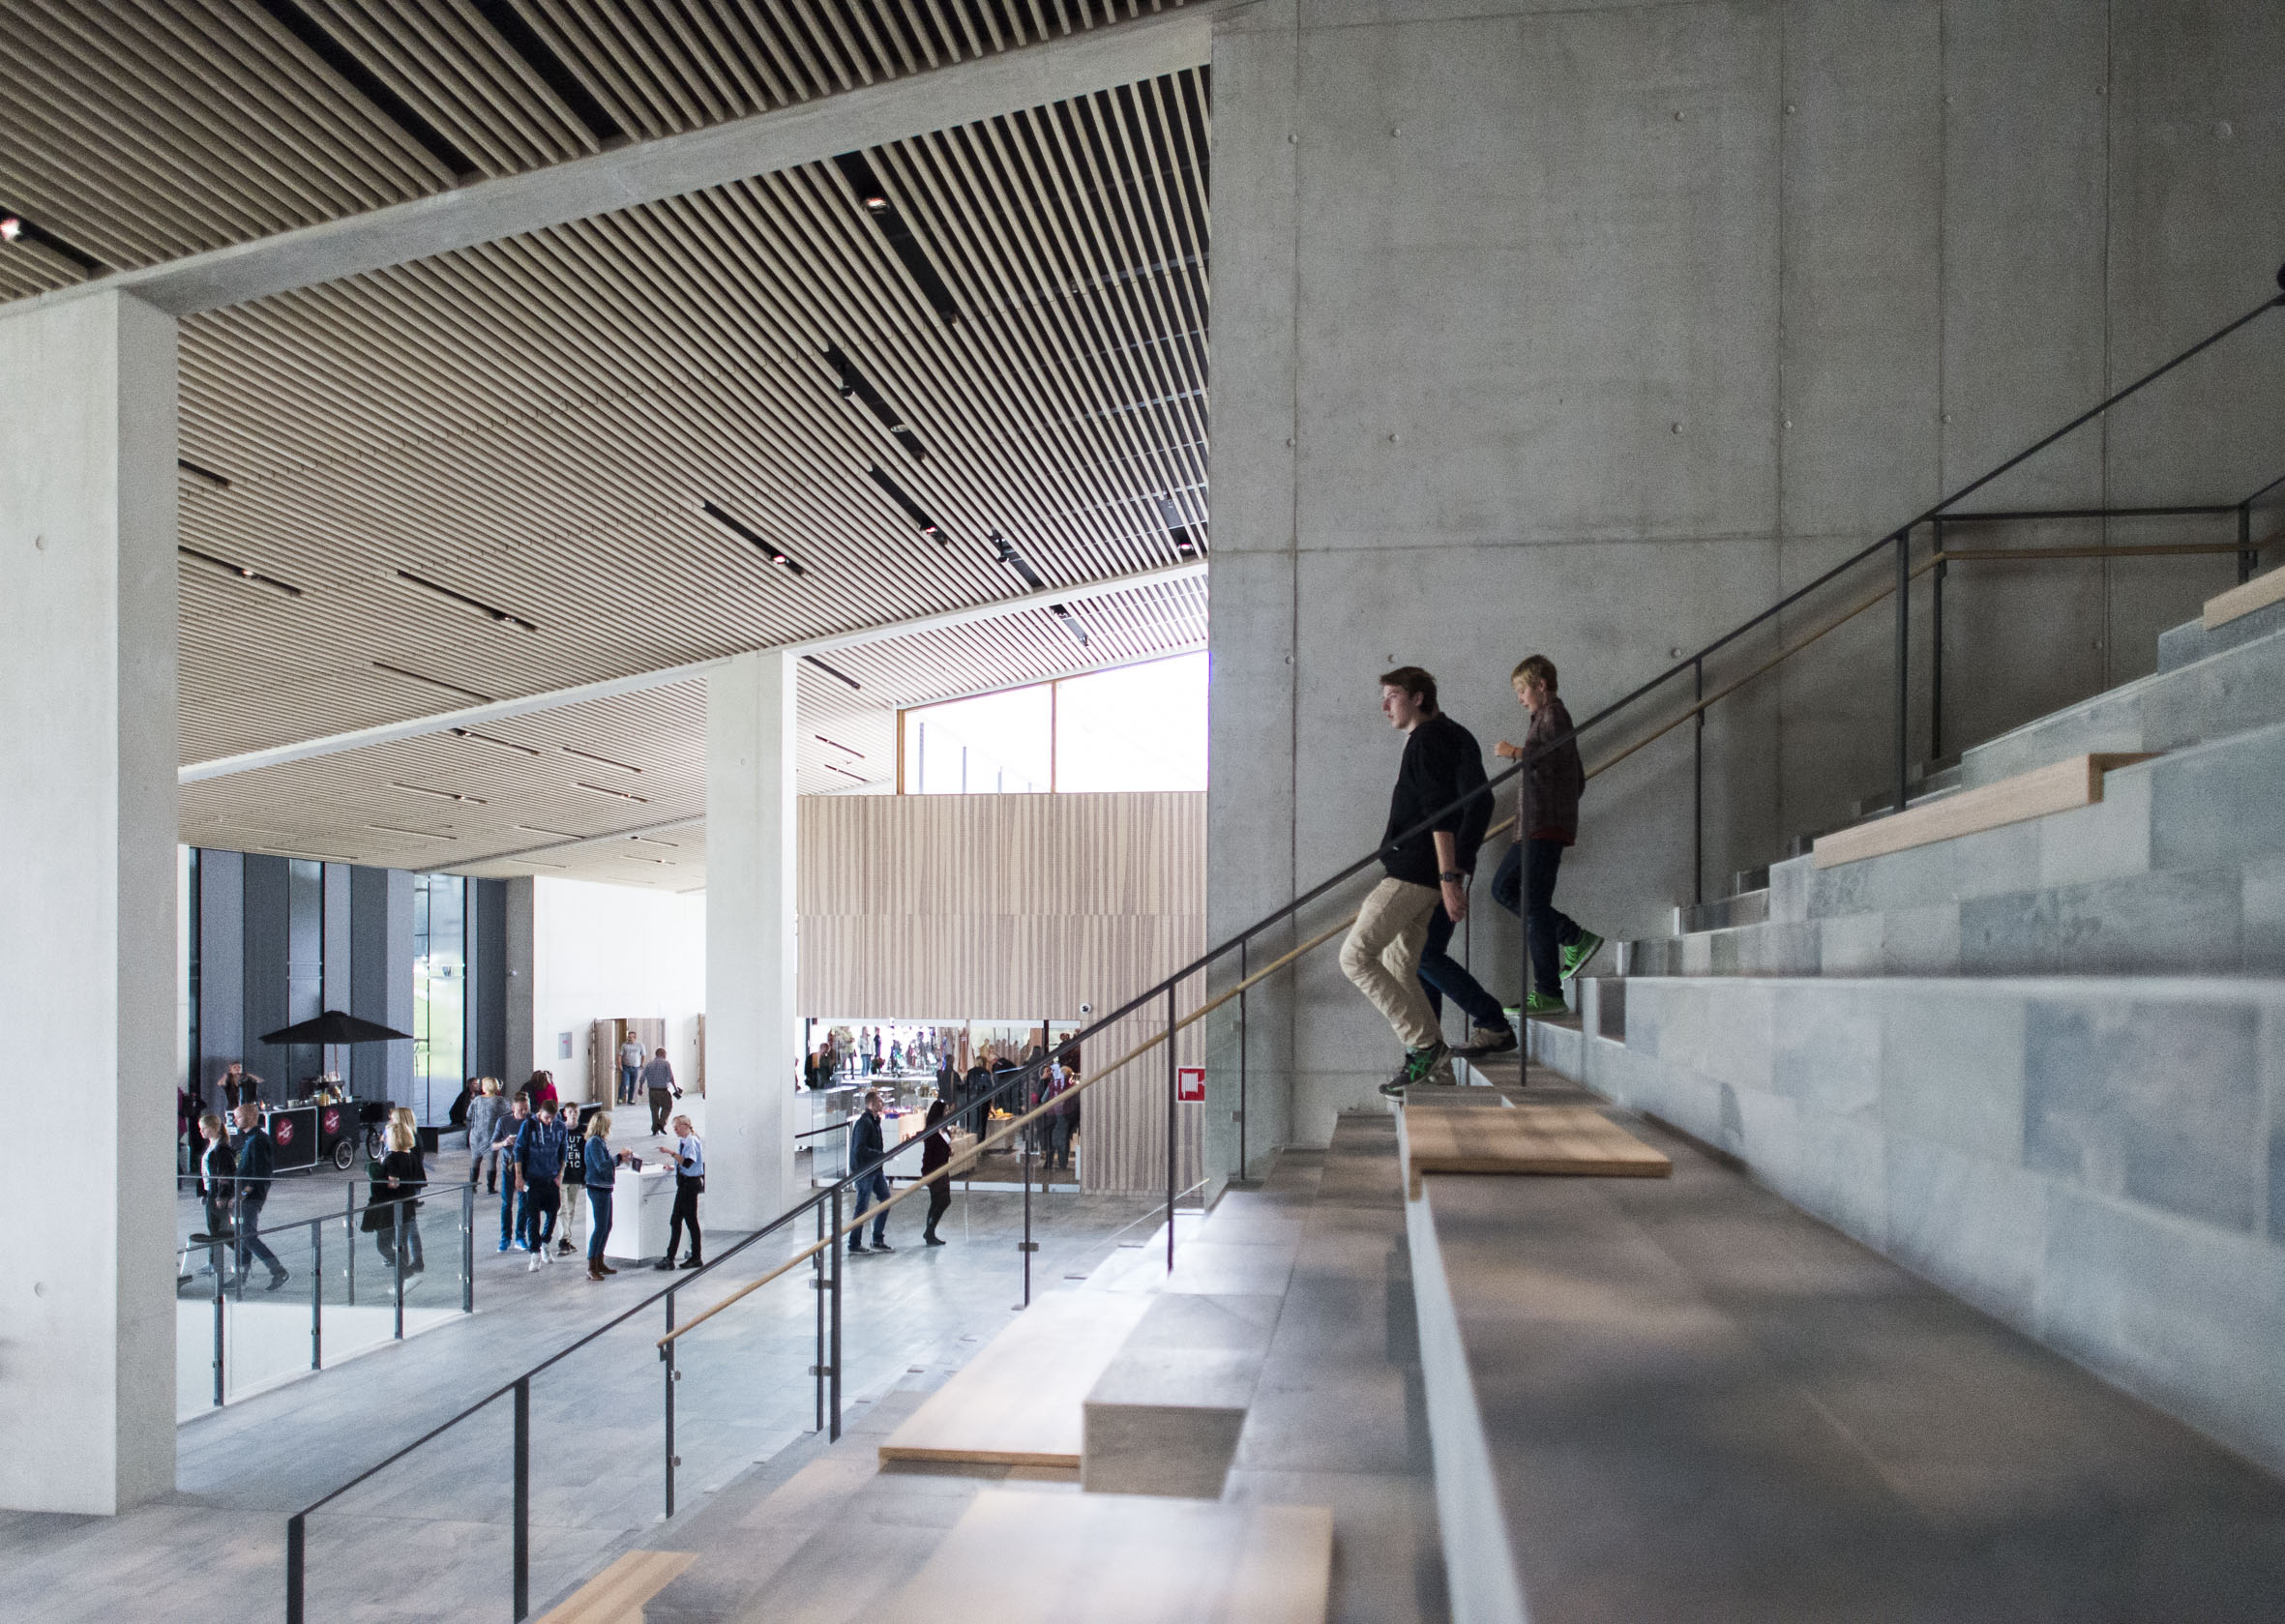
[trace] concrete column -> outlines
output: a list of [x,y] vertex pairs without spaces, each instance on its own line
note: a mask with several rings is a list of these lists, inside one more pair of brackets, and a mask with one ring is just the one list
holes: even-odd
[[706,966],[708,1188],[710,1223],[751,1228],[780,1214],[793,1198],[792,1093],[797,1076],[798,1025],[795,1003],[795,800],[796,678],[792,656],[767,650],[742,656],[708,681]]
[[524,1084],[533,1070],[544,1063],[536,1057],[534,991],[534,877],[518,875],[505,882],[506,899],[504,935],[505,977],[505,1068],[502,1079],[510,1096]]
[[38,1013],[43,1030],[59,1035],[43,1093],[71,1104],[69,1166],[24,1165],[0,1183],[0,1231],[10,1235],[12,1263],[0,1276],[0,1507],[106,1516],[172,1490],[175,1465],[172,1120],[177,809],[176,369],[174,320],[125,295],[106,293],[0,317],[0,603],[8,605],[0,662],[0,982],[14,1010]]

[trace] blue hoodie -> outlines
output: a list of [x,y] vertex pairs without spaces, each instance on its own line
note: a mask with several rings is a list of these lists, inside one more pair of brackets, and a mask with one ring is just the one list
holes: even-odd
[[536,1114],[522,1125],[516,1142],[514,1158],[527,1179],[535,1177],[559,1179],[568,1149],[568,1135],[560,1123],[544,1121]]

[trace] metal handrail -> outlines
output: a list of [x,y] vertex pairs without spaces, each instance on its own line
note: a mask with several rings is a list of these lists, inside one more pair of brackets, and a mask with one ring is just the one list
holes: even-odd
[[[1231,952],[1242,950],[1256,936],[1289,919],[1408,842],[1427,833],[1479,800],[1491,796],[1542,758],[1567,747],[1685,673],[1696,673],[1703,684],[1705,661],[1886,549],[1895,548],[1898,554],[1898,588],[1910,582],[1912,573],[1906,552],[1912,533],[1922,525],[1945,517],[1957,503],[1987,486],[2055,443],[2097,418],[2276,307],[2285,306],[2285,293],[2270,296],[2013,456],[1949,493],[1897,527],[1687,656],[1681,658],[1583,721],[1530,748],[1513,764],[1321,880],[1096,1020],[1053,1045],[1039,1058],[1000,1075],[1002,1080],[981,1099],[988,1106],[1018,1087],[1027,1087],[1049,1061],[1068,1056],[1088,1040],[1162,999],[1168,1002],[1169,1012],[1165,1040],[1169,1046],[1170,1100],[1172,1099],[1172,1035],[1260,978],[1293,960],[1333,933],[1327,932],[1296,950],[1178,1022],[1173,1016],[1172,1003],[1182,984],[1209,969]],[[843,1194],[861,1180],[870,1178],[906,1150],[925,1141],[925,1133],[889,1148],[863,1168],[850,1170],[829,1186],[820,1187],[688,1276],[655,1291],[489,1393],[294,1514],[288,1521],[288,1624],[302,1624],[302,1557],[305,1533],[305,1519],[503,1397],[513,1394],[517,1400],[518,1462],[517,1618],[525,1616],[524,1439],[527,1433],[529,1380],[633,1318],[664,1301],[669,1317],[668,1335],[661,1340],[661,1356],[668,1361],[669,1430],[671,1426],[672,1348],[681,1334],[769,1280],[786,1272],[782,1268],[719,1303],[678,1330],[671,1322],[673,1295],[747,1248],[786,1228],[804,1214],[822,1214],[829,1206],[838,1218]],[[1910,763],[1905,751],[1900,662],[1897,808],[1906,806]],[[1161,1041],[1155,1037],[1129,1055],[1076,1086],[1083,1088],[1109,1076]],[[803,1250],[802,1256],[820,1254],[831,1245],[838,1264],[839,1248],[831,1243],[846,1230],[836,1221],[832,1235]],[[989,1142],[1000,1142],[1045,1111],[1043,1107],[1018,1118]],[[937,1173],[891,1196],[889,1205],[909,1196],[943,1172]],[[1898,591],[1900,649],[1903,628],[1904,596]],[[2275,481],[2239,507],[2242,509],[2283,481]],[[1170,1109],[1170,1174],[1174,1121]],[[2276,275],[2279,287],[2285,290],[2285,267]],[[669,1465],[668,1503],[671,1508],[671,1469]],[[1170,1253],[1173,1239],[1171,1219],[1169,1226]],[[973,1100],[961,1109],[974,1109]]]

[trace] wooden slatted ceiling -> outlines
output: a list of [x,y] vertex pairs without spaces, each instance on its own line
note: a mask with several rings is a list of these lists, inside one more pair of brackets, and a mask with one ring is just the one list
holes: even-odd
[[[182,792],[182,839],[195,844],[419,869],[441,868],[491,877],[535,871],[687,891],[704,884],[705,685],[692,682],[482,725],[474,739],[436,734],[187,785]],[[1124,592],[1081,605],[1091,638],[1083,650],[1043,610],[837,651],[829,662],[863,686],[857,691],[812,665],[799,668],[799,790],[808,795],[887,790],[895,782],[895,710],[996,682],[1018,682],[1203,646],[1205,582],[1193,578]],[[527,853],[508,861],[485,861],[492,853]]]
[[[1204,546],[1206,140],[1204,75],[1187,74],[876,150],[869,161],[959,300],[964,320],[940,321],[834,164],[809,166],[190,319],[183,327],[183,456],[231,484],[184,479],[184,545],[299,590],[295,598],[191,559],[184,567],[183,750],[193,760],[426,713],[451,703],[449,688],[497,698],[1011,596],[1023,586],[986,540],[1004,532],[1050,585],[1177,561],[1160,500],[1171,496],[1194,544]],[[826,349],[846,353],[928,449],[916,461],[861,400],[843,399]],[[792,577],[696,510],[713,500],[805,566]],[[403,570],[534,623],[536,634],[488,622],[399,578]],[[868,473],[877,465],[930,513],[942,541],[922,536]],[[1048,673],[978,631],[967,641],[1001,656],[991,681]]]
[[[600,151],[617,139],[663,136],[1180,6],[1181,0],[293,0],[293,6],[434,137],[428,141],[332,65],[263,0],[12,0],[0,13],[0,63],[11,88],[0,107],[0,199],[111,269],[140,267]],[[0,300],[73,283],[86,273],[42,247],[0,252]],[[550,82],[549,57],[570,82]]]

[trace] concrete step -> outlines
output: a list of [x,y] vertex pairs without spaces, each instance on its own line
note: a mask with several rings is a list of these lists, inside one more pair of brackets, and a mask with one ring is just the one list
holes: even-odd
[[2101,803],[1824,871],[1806,857],[1772,866],[1765,921],[1623,944],[1614,963],[1621,975],[2285,974],[2285,723],[2276,723],[2109,773]]
[[1087,1395],[1083,1406],[1083,1487],[1090,1492],[1218,1498],[1268,1350],[1282,1299],[1268,1294],[1169,1293],[1156,1297]]
[[2162,674],[2285,631],[2285,603],[2276,603],[2209,630],[2201,617],[2160,634],[2157,644],[2158,669]]
[[1761,889],[1735,893],[1730,897],[1697,904],[1680,904],[1675,909],[1674,934],[1680,935],[1764,922],[1768,916],[1769,894],[1766,884]]
[[1617,1022],[1601,1019],[1605,981],[1587,984],[1584,1031],[1531,1024],[1532,1057],[1716,1147],[1790,1201],[2188,1422],[2273,1472],[2285,1471],[2285,1362],[2274,1355],[2285,1323],[2285,980],[2092,976],[1973,979],[1630,978]]
[[[2211,647],[2198,659],[2161,664],[2159,671],[2069,706],[1963,753],[1963,782],[1968,788],[1987,784],[2076,753],[2111,752],[2162,752],[2220,739],[2285,719],[2285,619],[2268,618],[2285,612],[2284,604],[2198,636]],[[2195,622],[2162,635],[2161,644],[2197,630]]]
[[[1945,1620],[1952,1624],[2161,1617],[2246,1620],[2270,1616],[2285,1578],[2285,1489],[2213,1443],[1777,1198],[1729,1159],[1647,1120],[1628,1126],[1675,1159],[1674,1178],[1660,1181],[1428,1176],[1406,1214],[1455,1617],[1557,1624],[1619,1619],[1800,1621]],[[1795,1160],[1856,1178],[1862,1166],[1827,1138],[1808,1138]],[[1995,1249],[2021,1244],[2000,1213],[1950,1215]],[[2237,1345],[2244,1367],[2261,1363],[2273,1344],[2267,1337]],[[1749,1116],[1744,1142],[1757,1155],[1775,1130]],[[2151,1334],[2192,1343],[2204,1328],[2151,1326]]]

